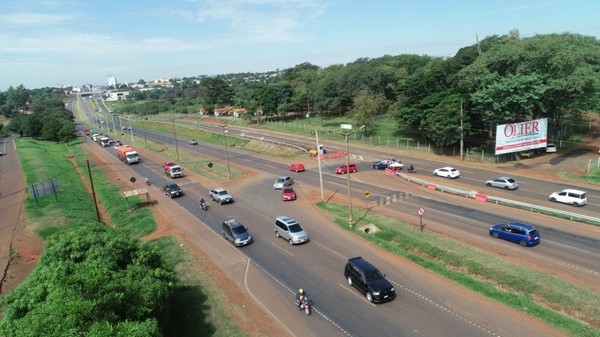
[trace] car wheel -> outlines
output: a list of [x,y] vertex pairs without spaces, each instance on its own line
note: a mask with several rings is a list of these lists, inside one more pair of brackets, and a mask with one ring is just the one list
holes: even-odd
[[366,299],[370,302],[372,303],[373,301],[373,297],[371,293],[369,292],[367,292],[366,295]]
[[438,176],[440,175],[436,172],[434,172],[434,176]]
[[556,202],[557,201],[556,198],[553,197],[553,198],[548,199],[552,202]]
[[353,284],[351,276],[349,276],[348,275],[347,280],[348,283],[351,287]]
[[493,185],[490,183],[486,183],[486,186],[490,187]]
[[509,187],[507,186],[504,187],[505,190],[509,190]]
[[219,201],[219,205],[222,205],[222,202],[224,201],[220,200]]
[[293,245],[293,243],[292,239],[289,239],[289,244],[292,245]]
[[527,244],[524,240],[520,240],[519,242],[520,246],[525,247],[527,246]]
[[498,237],[499,239],[499,234],[496,232],[494,232],[493,231],[492,236],[497,239]]
[[279,232],[276,231],[275,233],[277,238],[280,238],[280,236]]

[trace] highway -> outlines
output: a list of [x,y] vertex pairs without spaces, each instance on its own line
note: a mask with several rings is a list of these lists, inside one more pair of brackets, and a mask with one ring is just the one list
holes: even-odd
[[[207,196],[207,189],[215,186],[202,186],[189,177],[176,180],[189,194],[182,198],[170,200],[166,197],[158,202],[173,202],[194,215],[216,233],[220,233],[220,222],[227,217],[236,217],[248,226],[256,241],[253,245],[239,249],[257,268],[269,276],[272,283],[267,286],[275,291],[262,300],[277,308],[282,299],[290,299],[290,304],[281,308],[294,318],[290,328],[293,332],[308,329],[313,335],[342,336],[486,336],[495,334],[502,336],[535,335],[539,336],[550,335],[544,330],[533,331],[529,324],[485,302],[463,298],[453,284],[400,260],[384,258],[376,252],[377,248],[327,223],[313,208],[298,208],[295,203],[281,203],[279,192],[273,191],[272,182],[276,176],[290,174],[297,180],[296,187],[302,199],[304,189],[313,189],[320,185],[314,164],[304,173],[287,172],[287,164],[232,149],[229,160],[235,165],[251,167],[262,173],[250,184],[230,189],[236,200],[235,204],[219,206],[213,203],[209,212],[200,212],[195,201],[201,195]],[[389,208],[398,213],[413,213],[419,207],[425,207],[432,230],[438,230],[455,235],[462,235],[506,253],[539,260],[545,265],[560,264],[564,268],[572,267],[574,275],[586,281],[597,279],[600,268],[598,260],[600,234],[588,231],[587,226],[579,225],[574,226],[568,221],[535,215],[522,211],[516,211],[539,228],[543,238],[542,244],[532,249],[525,249],[507,242],[491,239],[486,233],[490,224],[508,221],[506,209],[501,206],[483,206],[474,201],[429,191],[386,176],[382,172],[370,169],[370,158],[380,154],[371,152],[369,159],[359,162],[359,173],[351,176],[355,200],[359,200],[364,190],[370,190],[375,198],[401,194],[401,201]],[[398,299],[382,305],[371,305],[353,288],[348,287],[342,273],[346,258],[360,255],[365,257],[379,267],[397,288]],[[295,246],[275,237],[272,230],[274,218],[283,214],[292,216],[301,222],[312,239],[308,244]],[[308,318],[295,311],[291,298],[293,290],[299,287],[307,289],[315,301],[315,316]],[[331,170],[341,161],[324,163],[324,186],[328,196],[337,193],[345,195],[346,176],[336,176]],[[140,176],[149,176],[158,189],[166,180],[159,167],[160,163],[149,160],[142,155],[144,163],[127,167]],[[185,149],[197,152],[199,157],[223,158],[223,147],[206,144]],[[145,137],[167,144],[173,144],[173,138],[145,132]],[[418,168],[426,167],[424,161],[416,163]],[[572,227],[577,229],[568,231],[563,229]]]

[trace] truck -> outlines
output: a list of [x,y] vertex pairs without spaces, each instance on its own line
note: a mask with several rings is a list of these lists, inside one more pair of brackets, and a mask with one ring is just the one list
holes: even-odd
[[128,145],[124,145],[116,148],[116,152],[120,160],[129,165],[135,163],[139,162],[139,155],[135,149],[134,149]]
[[102,147],[106,147],[110,146],[111,142],[111,139],[109,137],[103,136],[105,137],[101,137],[99,143]]
[[183,176],[183,170],[180,166],[175,164],[173,161],[167,161],[163,163],[163,169],[166,175],[171,177],[172,178],[184,177]]

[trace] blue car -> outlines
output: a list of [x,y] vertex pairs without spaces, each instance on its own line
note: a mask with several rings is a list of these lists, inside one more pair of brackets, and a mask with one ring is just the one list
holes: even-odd
[[534,226],[527,224],[516,222],[496,225],[490,228],[489,234],[495,238],[499,238],[517,243],[524,247],[528,246],[532,246],[536,245],[540,243],[540,236],[537,230]]

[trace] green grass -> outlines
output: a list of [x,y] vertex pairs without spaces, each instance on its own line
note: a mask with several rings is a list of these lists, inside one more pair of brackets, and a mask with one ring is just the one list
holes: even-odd
[[[75,142],[70,145],[38,141],[28,138],[16,138],[15,141],[28,184],[37,183],[48,180],[55,180],[60,191],[57,196],[44,196],[36,200],[26,198],[25,205],[28,226],[43,238],[55,233],[59,233],[73,227],[97,223],[97,218],[93,200],[81,180],[77,172],[83,172],[83,178],[89,182],[87,167],[87,154],[79,149],[79,143]],[[172,336],[244,336],[244,332],[231,318],[227,308],[226,295],[210,277],[210,272],[197,262],[197,257],[175,237],[164,237],[153,241],[160,249],[167,261],[174,266],[177,273],[178,281],[171,303],[171,316],[173,320],[169,330]],[[153,215],[145,201],[140,198],[130,198],[130,208],[122,195],[119,187],[111,183],[102,170],[104,164],[97,165],[92,162],[91,167],[94,185],[98,201],[108,212],[110,219],[103,219],[102,225],[113,224],[116,230],[122,231],[137,239],[155,230],[156,224]]]
[[375,224],[381,231],[374,234],[367,234],[361,231],[347,228],[347,207],[334,203],[318,203],[319,207],[328,213],[333,221],[343,228],[363,237],[381,247],[435,272],[446,278],[506,305],[516,310],[524,312],[540,319],[571,336],[600,336],[600,330],[592,328],[576,318],[594,322],[596,326],[600,324],[600,294],[594,289],[574,284],[548,274],[541,273],[521,265],[507,262],[485,252],[428,231],[420,232],[418,227],[398,221],[374,212],[368,212],[362,208],[355,209],[354,216],[361,214],[360,220],[356,223],[355,228],[368,224]]

